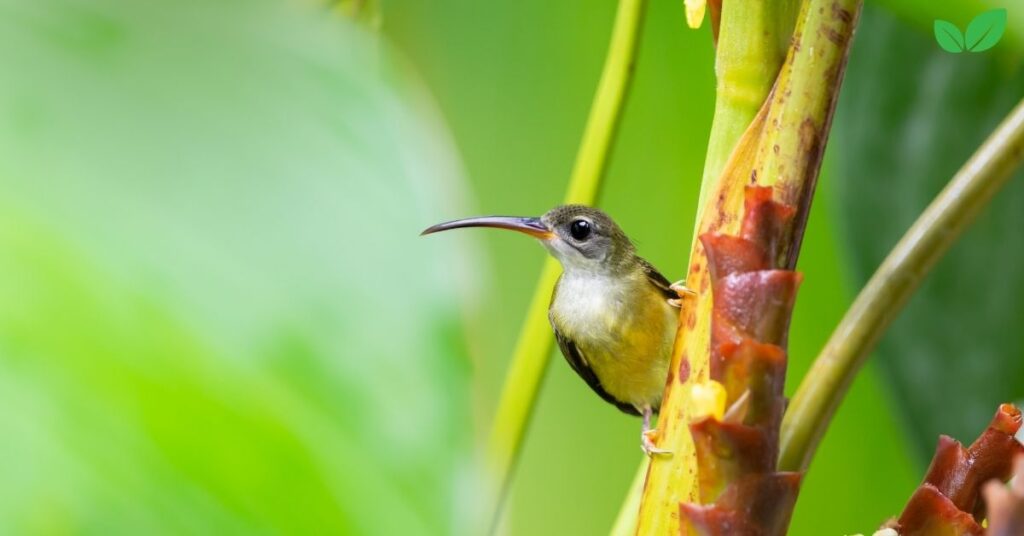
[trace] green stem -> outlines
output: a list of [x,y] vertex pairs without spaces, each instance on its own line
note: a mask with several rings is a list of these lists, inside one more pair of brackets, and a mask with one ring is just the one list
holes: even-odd
[[[738,141],[765,101],[784,61],[796,14],[796,0],[741,3],[723,2],[715,65],[717,83],[715,109],[702,178],[698,207],[705,207],[708,193],[721,174]],[[695,224],[695,230],[702,218],[699,212]]]
[[1021,101],[915,222],[875,272],[837,327],[792,399],[782,423],[780,470],[797,471],[806,469],[827,426],[850,384],[883,333],[931,269],[1007,180],[1024,158],[1024,101]]
[[[500,398],[486,452],[490,474],[496,490],[488,511],[493,528],[498,517],[513,467],[518,455],[529,419],[552,351],[553,337],[547,315],[551,293],[561,270],[556,261],[548,259],[539,280],[517,343]],[[633,74],[646,0],[620,0],[616,14],[607,57],[590,112],[566,195],[566,202],[593,205],[597,198]]]

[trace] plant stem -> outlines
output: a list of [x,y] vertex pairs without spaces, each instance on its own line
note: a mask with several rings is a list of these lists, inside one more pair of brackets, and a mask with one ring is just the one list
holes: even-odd
[[[558,262],[549,258],[545,263],[515,348],[510,367],[503,386],[486,451],[488,467],[495,491],[487,512],[491,526],[495,526],[508,485],[552,350],[553,338],[547,315],[551,293],[560,273]],[[566,194],[566,202],[593,205],[597,198],[633,75],[646,0],[620,0],[615,17],[609,48]]]
[[[745,3],[741,5],[730,2],[724,2],[716,53],[715,70],[717,79],[715,109],[702,178],[698,207],[704,208],[709,190],[721,174],[738,141],[765,101],[783,63],[795,18],[795,0]],[[702,221],[699,212],[695,225]]]
[[[731,4],[719,20],[715,65],[717,85],[714,115],[702,177],[697,216],[691,247],[696,243],[702,208],[712,184],[717,180],[740,138],[749,126],[768,96],[785,56],[795,17],[796,0],[781,0],[777,2],[760,2],[740,7]],[[635,532],[638,506],[643,489],[642,484],[631,486],[620,510],[612,535],[625,534],[625,525],[631,523],[628,533]],[[643,458],[638,469],[641,474],[646,472],[647,460]]]
[[784,417],[781,432],[780,469],[785,470],[805,470],[827,426],[850,384],[883,333],[930,270],[1003,185],[1024,158],[1024,101],[1021,101],[997,128],[914,223],[875,272],[835,330],[796,392]]
[[[740,139],[718,177],[705,188],[695,239],[707,232],[737,235],[746,185],[773,186],[777,201],[796,208],[796,216],[786,230],[779,252],[778,267],[791,270],[796,259],[846,63],[850,42],[861,5],[860,0],[807,0],[802,4],[790,47],[767,106],[758,113]],[[679,534],[679,503],[698,502],[695,483],[696,456],[690,430],[694,409],[690,396],[692,385],[708,381],[711,319],[710,279],[706,254],[698,243],[692,246],[687,286],[698,290],[699,296],[683,304],[666,390],[659,417],[660,447],[673,451],[673,456],[652,458],[641,503],[637,535]],[[744,10],[749,4],[727,2],[723,4],[721,47],[727,36],[725,32],[730,9]],[[739,38],[756,39],[761,35],[739,32]]]

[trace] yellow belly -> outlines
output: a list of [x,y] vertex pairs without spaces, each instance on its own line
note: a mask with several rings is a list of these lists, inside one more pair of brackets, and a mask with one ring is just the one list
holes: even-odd
[[566,280],[560,281],[551,306],[552,320],[561,333],[573,341],[601,383],[602,388],[618,400],[638,408],[659,407],[666,379],[678,318],[676,310],[667,304],[666,299],[645,280],[639,279],[604,281],[597,278],[577,278]]

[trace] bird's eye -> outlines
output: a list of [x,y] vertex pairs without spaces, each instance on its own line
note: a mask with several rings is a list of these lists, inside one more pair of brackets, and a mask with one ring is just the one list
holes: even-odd
[[575,240],[582,241],[588,238],[591,233],[591,224],[585,220],[580,219],[572,222],[570,226],[570,234]]

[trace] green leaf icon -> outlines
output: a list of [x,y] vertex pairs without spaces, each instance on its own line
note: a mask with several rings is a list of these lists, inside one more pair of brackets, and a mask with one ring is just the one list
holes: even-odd
[[1007,22],[1007,10],[1000,8],[981,13],[970,22],[967,28],[965,41],[966,49],[972,52],[981,52],[989,49],[998,43],[1004,32]]
[[[958,27],[950,22],[940,19],[934,20],[934,32],[936,40],[941,48],[948,52],[955,53],[959,53],[966,50],[964,37]],[[976,22],[981,16],[975,19]]]

